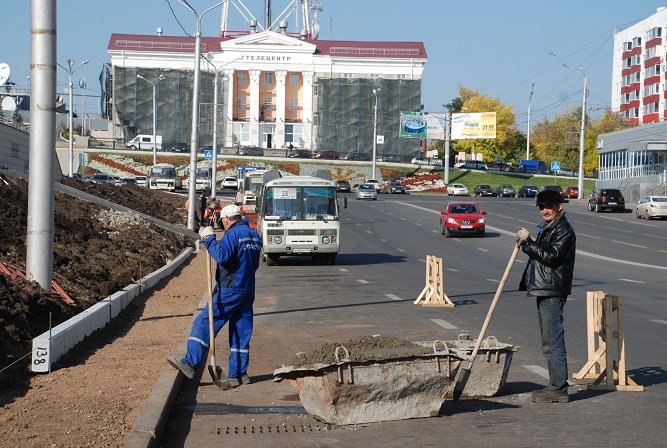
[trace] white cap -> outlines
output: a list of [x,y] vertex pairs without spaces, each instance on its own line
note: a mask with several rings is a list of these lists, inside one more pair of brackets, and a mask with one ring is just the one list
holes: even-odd
[[241,214],[240,208],[236,205],[232,204],[226,206],[221,209],[220,215],[221,219],[223,217],[227,218],[236,216],[240,216]]

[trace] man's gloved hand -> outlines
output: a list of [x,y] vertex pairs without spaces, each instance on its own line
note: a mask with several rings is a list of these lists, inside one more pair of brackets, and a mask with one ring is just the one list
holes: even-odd
[[523,228],[519,228],[517,231],[516,236],[516,243],[520,243],[529,238],[530,235],[527,229]]
[[202,240],[210,236],[215,234],[213,229],[210,225],[205,227],[201,227],[199,230],[199,234]]

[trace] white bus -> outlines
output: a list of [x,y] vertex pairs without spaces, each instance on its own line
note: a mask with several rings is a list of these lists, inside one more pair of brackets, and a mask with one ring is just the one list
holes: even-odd
[[[267,182],[263,187],[257,213],[258,229],[262,237],[263,245],[263,259],[269,266],[276,264],[280,256],[299,255],[312,255],[313,261],[334,264],[340,248],[340,220],[338,199],[334,183],[328,180],[306,176],[289,176]],[[346,197],[343,208],[347,206]]]
[[149,178],[149,189],[160,189],[174,191],[181,188],[181,181],[174,165],[166,163],[159,163],[151,167]]
[[[211,184],[212,168],[209,166],[197,166],[196,172],[195,185],[196,191],[209,191],[211,188]],[[188,167],[186,177],[182,183],[183,189],[189,189],[189,173],[190,171]]]
[[263,185],[272,180],[277,179],[282,177],[280,171],[276,170],[255,170],[253,171],[249,171],[245,174],[243,186],[243,205],[253,204],[257,204],[257,197],[260,193]]

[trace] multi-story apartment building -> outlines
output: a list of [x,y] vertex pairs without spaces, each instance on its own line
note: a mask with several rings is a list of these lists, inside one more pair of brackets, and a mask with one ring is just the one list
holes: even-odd
[[642,124],[662,121],[667,118],[666,100],[667,94],[665,71],[666,53],[667,8],[661,6],[654,14],[631,26],[615,33],[614,38],[611,110],[622,112],[630,124]]

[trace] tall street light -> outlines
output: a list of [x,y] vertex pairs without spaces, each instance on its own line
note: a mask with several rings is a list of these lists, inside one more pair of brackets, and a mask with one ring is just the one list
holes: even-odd
[[526,160],[530,160],[530,129],[531,107],[531,102],[533,94],[534,87],[534,83],[532,83],[531,90],[529,98],[527,113],[528,117],[527,130],[527,135],[526,156]]
[[378,179],[376,176],[376,163],[377,141],[377,133],[378,111],[378,96],[382,88],[372,89],[373,94],[375,98],[374,114],[373,129],[373,140],[372,163],[372,175],[373,179]]
[[151,84],[152,88],[152,95],[153,117],[153,165],[157,164],[156,158],[157,144],[157,113],[156,90],[156,83],[164,79],[164,75],[160,75],[155,82],[149,80],[142,76],[138,74],[137,78],[145,81]]
[[67,59],[68,68],[58,63],[57,65],[68,72],[69,79],[68,83],[69,89],[69,177],[73,177],[73,160],[74,158],[73,145],[73,80],[72,82],[74,72],[90,61],[85,59],[78,67],[74,68],[75,62],[73,59]]
[[585,123],[586,98],[587,94],[587,77],[582,67],[575,68],[568,64],[552,51],[549,54],[560,59],[563,67],[570,69],[580,74],[583,78],[584,83],[583,86],[582,100],[581,123],[579,145],[579,157],[578,180],[578,199],[583,199],[583,181],[584,167],[583,163],[584,159]]
[[187,227],[194,232],[195,229],[195,208],[196,186],[196,170],[197,154],[199,143],[199,87],[200,77],[201,41],[201,18],[208,12],[219,6],[225,2],[219,2],[205,10],[200,14],[185,0],[178,1],[191,11],[194,15],[196,20],[195,43],[193,94],[192,109],[190,159]]

